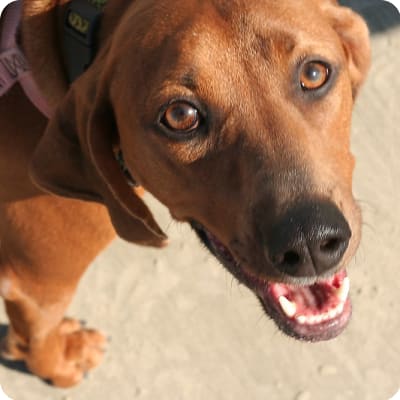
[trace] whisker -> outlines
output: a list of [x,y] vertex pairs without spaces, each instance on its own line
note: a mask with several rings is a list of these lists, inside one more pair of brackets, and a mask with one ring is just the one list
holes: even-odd
[[235,280],[235,278],[232,274],[231,280],[230,291],[231,289],[231,294],[232,296],[232,291],[234,282]]
[[263,322],[265,318],[265,312],[262,307],[258,307],[259,311],[260,311],[260,315],[259,316],[255,322],[255,326],[258,327],[262,320]]

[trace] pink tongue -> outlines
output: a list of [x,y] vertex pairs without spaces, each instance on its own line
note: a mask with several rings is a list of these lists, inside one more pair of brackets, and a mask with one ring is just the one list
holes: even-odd
[[303,314],[311,313],[316,312],[314,313],[322,312],[336,306],[339,302],[335,294],[334,288],[331,286],[323,283],[320,283],[307,287],[291,288],[290,292],[286,297],[290,300],[296,303],[298,312],[303,312]]
[[280,296],[284,296],[289,300],[296,303],[297,309],[297,313],[303,315],[311,315],[323,313],[336,307],[340,303],[340,299],[336,295],[337,288],[340,287],[343,280],[347,275],[345,271],[341,271],[333,277],[331,279],[308,286],[297,286],[275,283],[271,284],[269,289],[274,299],[278,302]]

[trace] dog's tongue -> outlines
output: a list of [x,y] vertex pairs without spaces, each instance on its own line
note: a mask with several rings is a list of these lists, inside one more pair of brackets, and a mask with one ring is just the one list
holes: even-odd
[[350,282],[345,271],[342,271],[337,274],[328,280],[322,281],[309,286],[298,286],[276,283],[269,284],[269,291],[270,295],[280,308],[283,313],[290,319],[292,319],[301,324],[313,325],[333,319],[342,313],[346,302],[348,298]]

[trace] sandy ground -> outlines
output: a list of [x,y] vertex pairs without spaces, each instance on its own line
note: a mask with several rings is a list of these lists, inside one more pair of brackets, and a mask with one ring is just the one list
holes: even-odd
[[[396,26],[396,16],[376,6],[374,0],[348,1],[363,11],[372,25],[374,59],[370,79],[362,93],[354,113],[353,148],[358,160],[355,178],[355,191],[364,211],[364,234],[362,244],[355,261],[350,267],[354,313],[351,326],[335,341],[317,344],[304,344],[285,337],[263,313],[253,294],[236,283],[199,244],[188,228],[174,223],[161,206],[150,201],[173,242],[167,250],[157,251],[130,245],[118,240],[98,258],[82,281],[77,295],[69,311],[70,315],[87,320],[89,324],[108,333],[112,338],[104,363],[79,386],[69,390],[54,389],[12,364],[0,366],[0,381],[5,391],[15,400],[81,400],[85,399],[192,400],[387,400],[400,388],[400,320],[399,313],[400,291],[400,186],[400,104],[400,25]],[[0,312],[0,323],[7,324],[5,313]]]

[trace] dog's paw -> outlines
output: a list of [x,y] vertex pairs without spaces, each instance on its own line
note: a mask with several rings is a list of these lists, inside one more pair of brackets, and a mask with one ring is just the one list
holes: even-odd
[[65,319],[60,326],[60,334],[65,336],[64,360],[62,368],[57,369],[62,372],[54,376],[51,381],[54,385],[62,387],[72,386],[78,383],[83,379],[87,372],[100,364],[103,358],[107,341],[105,336],[101,333],[91,329],[87,329],[82,326],[82,323],[75,320]]
[[81,322],[70,319],[64,319],[60,324],[56,332],[51,335],[42,343],[35,346],[35,350],[31,349],[29,356],[25,359],[30,370],[50,383],[59,387],[69,387],[78,384],[85,376],[89,371],[99,365],[102,360],[104,354],[107,341],[106,337],[100,332],[90,329],[86,329]]

